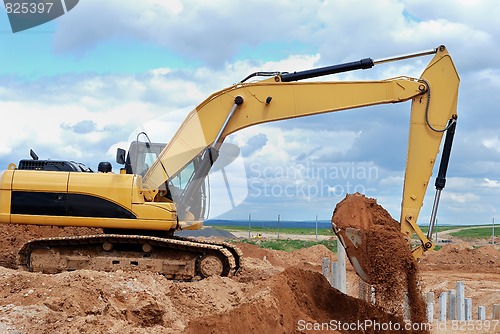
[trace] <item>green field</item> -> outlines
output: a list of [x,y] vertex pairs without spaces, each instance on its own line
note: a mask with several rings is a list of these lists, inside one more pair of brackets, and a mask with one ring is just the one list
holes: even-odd
[[289,252],[303,248],[311,247],[319,244],[323,245],[332,251],[337,253],[337,240],[310,241],[298,240],[289,240],[291,239],[283,240],[274,240],[262,239],[258,240],[250,239],[244,239],[239,241],[251,244],[257,245],[262,248],[270,249],[275,250],[280,250]]
[[[287,251],[288,252],[321,244],[328,248],[333,252],[337,252],[337,240],[310,241],[283,239],[242,239],[237,242],[245,242],[251,244],[257,245],[262,248]],[[492,228],[484,225],[479,227],[465,226],[437,226],[438,232],[454,229],[466,228],[460,231],[450,233],[451,236],[467,239],[486,239],[491,238]],[[279,232],[283,234],[306,235],[315,235],[316,232],[314,228],[281,228]],[[256,227],[251,229],[252,236],[258,233],[268,233],[277,234],[277,228],[260,228]],[[213,228],[229,231],[248,231],[248,228],[241,226],[213,226]],[[324,228],[318,230],[318,235],[334,236],[333,230]],[[500,225],[495,231],[495,236],[500,239]],[[421,227],[425,234],[428,229],[427,227]],[[436,245],[434,250],[439,250],[442,246]]]
[[[462,227],[469,227],[467,226],[457,226],[459,225],[453,226],[438,226],[440,225],[436,226],[435,227],[433,232],[435,233],[437,229],[437,231],[438,233],[444,231],[450,230]],[[427,233],[429,229],[428,226],[420,226],[421,230],[425,233]]]
[[[315,235],[316,231],[316,228],[280,228],[280,233],[286,234],[305,235]],[[244,226],[234,226],[216,225],[212,226],[212,228],[216,229],[220,229],[231,232],[233,231],[246,232],[248,231],[248,227]],[[277,234],[278,229],[273,227],[256,227],[251,227],[251,234],[260,233],[268,233]],[[334,236],[333,230],[329,228],[318,228],[318,235]]]
[[[280,233],[286,234],[305,235],[316,235],[316,228],[280,228]],[[248,231],[248,227],[246,226],[215,225],[211,228],[225,230],[230,232],[235,231],[243,232]],[[251,226],[251,234],[258,233],[268,233],[277,234],[278,230],[276,227],[265,227]],[[456,225],[454,226],[436,226],[434,232],[437,230],[439,232],[464,227],[470,227],[468,226],[460,226]],[[330,228],[318,228],[318,235],[334,236],[333,230]],[[428,226],[420,226],[420,227],[425,234],[428,230]]]
[[[298,249],[310,247],[318,244],[322,244],[334,252],[337,252],[337,244],[336,240],[312,241],[268,238],[266,239],[243,239],[238,242],[244,242],[257,245],[262,248],[287,251],[293,251]],[[473,225],[463,226],[465,225],[455,225],[453,226],[436,226],[437,231],[440,232],[455,229],[465,228],[463,230],[449,233],[452,236],[467,239],[486,239],[491,238],[492,228],[486,225],[480,225],[476,227]],[[280,228],[280,234],[307,235],[316,235],[316,228]],[[269,234],[277,235],[279,229],[272,227],[258,227],[256,226],[251,228],[251,234],[254,235],[258,233]],[[248,227],[244,226],[226,226],[218,225],[211,228],[225,230],[231,232],[237,231],[242,232],[248,232]],[[336,236],[330,228],[318,228],[318,235],[327,236]],[[500,239],[500,225],[495,231],[495,236]],[[423,232],[427,233],[429,227],[425,226],[420,226]],[[442,246],[436,245],[434,249],[439,250]],[[417,240],[416,236],[414,234],[414,239]]]
[[[451,236],[463,238],[468,239],[484,239],[491,238],[492,234],[492,228],[491,226],[489,227],[481,227],[466,229],[459,231],[450,233]],[[500,226],[496,228],[495,229],[495,237],[500,237]]]

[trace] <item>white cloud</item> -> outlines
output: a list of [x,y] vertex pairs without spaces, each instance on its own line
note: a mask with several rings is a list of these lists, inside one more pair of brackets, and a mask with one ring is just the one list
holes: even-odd
[[380,180],[380,186],[387,187],[391,187],[398,186],[402,187],[402,186],[404,182],[404,177],[400,176],[390,176]]
[[[9,112],[12,116],[12,124],[0,133],[0,159],[10,162],[26,157],[29,148],[38,149],[40,156],[64,159],[83,159],[87,164],[94,165],[105,159],[114,160],[116,143],[122,143],[127,140],[132,140],[139,128],[153,134],[152,141],[168,142],[189,111],[215,91],[229,85],[254,71],[281,68],[312,67],[320,56],[292,56],[280,62],[265,62],[260,65],[246,61],[241,61],[228,65],[225,70],[214,70],[204,67],[197,68],[187,76],[183,72],[167,68],[151,69],[148,73],[137,75],[113,74],[69,74],[50,77],[42,77],[32,81],[19,80],[10,80],[8,84],[0,85],[0,108]],[[273,144],[274,149],[284,146],[284,142],[275,136]],[[85,131],[78,130],[83,124],[94,124]],[[177,110],[187,106],[189,110]],[[17,147],[27,147],[20,151]]]
[[[247,158],[250,163],[257,163],[263,166],[285,166],[309,161],[314,162],[328,157],[332,158],[348,151],[352,147],[354,140],[361,134],[350,131],[345,131],[309,130],[301,128],[286,129],[271,124],[256,126],[242,130],[231,137],[231,142],[242,147],[253,137],[260,135],[264,135],[267,140],[264,146],[249,155],[251,159]],[[331,143],[332,145],[325,146],[325,143]]]
[[449,191],[443,193],[443,199],[447,200],[451,202],[463,204],[467,204],[471,205],[475,202],[479,202],[481,198],[479,195],[472,193],[469,192],[465,193],[461,193],[449,192]]
[[480,185],[482,186],[490,188],[500,188],[500,181],[496,180],[492,180],[492,179],[485,178],[483,183]]
[[496,150],[494,151],[500,152],[500,139],[497,137],[499,136],[497,136],[490,138],[486,138],[482,140],[482,143],[486,148]]
[[442,44],[447,45],[463,68],[477,68],[486,61],[492,62],[499,49],[496,39],[500,32],[494,12],[495,4],[492,0],[477,2],[460,1],[460,5],[451,0],[443,1],[384,0],[375,2],[363,0],[347,1],[342,0],[297,2],[293,1],[249,1],[245,2],[220,0],[212,1],[195,0],[175,1],[145,1],[138,5],[135,1],[109,0],[105,2],[93,0],[79,2],[78,8],[58,20],[58,27],[54,40],[54,48],[60,52],[83,55],[97,47],[113,40],[127,40],[160,46],[184,59],[199,61],[212,67],[221,68],[239,58],[242,49],[262,49],[269,45],[294,42],[320,53],[325,64],[334,62],[349,61],[368,56],[378,58],[432,48]]
[[152,69],[150,72],[153,76],[157,76],[166,75],[172,72],[172,69],[168,68],[154,68],[156,69]]
[[[223,64],[234,55],[242,45],[256,45],[263,42],[286,38],[307,37],[309,22],[306,15],[313,16],[318,9],[319,1],[309,1],[307,5],[290,1],[252,1],[248,2],[187,0],[182,2],[176,1],[150,1],[138,3],[134,1],[110,0],[105,2],[94,0],[87,0],[79,3],[78,10],[72,11],[70,17],[63,17],[58,21],[59,25],[53,44],[58,52],[84,53],[100,44],[116,38],[130,39],[164,46],[191,59],[202,59],[210,64]],[[86,24],[91,17],[92,25]]]

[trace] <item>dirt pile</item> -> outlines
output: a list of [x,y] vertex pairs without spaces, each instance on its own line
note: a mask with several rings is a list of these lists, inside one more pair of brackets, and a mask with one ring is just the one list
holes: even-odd
[[[332,217],[332,222],[334,226],[342,231],[341,235],[346,243],[346,250],[349,255],[355,254],[356,259],[351,263],[355,266],[357,260],[367,276],[365,280],[376,289],[376,303],[392,314],[403,316],[404,312],[405,295],[407,294],[411,321],[417,323],[422,323],[426,321],[425,304],[418,285],[417,265],[412,255],[408,244],[400,230],[400,224],[391,217],[389,213],[372,198],[368,198],[361,194],[357,193],[347,196],[337,204]],[[345,233],[346,229],[356,229],[355,237],[364,241],[360,244],[356,240],[352,242]]]
[[[234,279],[214,277],[200,282],[192,283],[172,282],[152,273],[105,273],[90,271],[82,271],[48,275],[29,273],[0,268],[0,333],[12,333],[18,331],[29,333],[43,333],[50,332],[73,333],[89,332],[94,333],[215,333],[248,332],[275,333],[320,332],[337,333],[333,329],[356,318],[387,323],[395,318],[377,308],[340,294],[329,286],[318,273],[291,267],[263,280],[251,276],[246,278],[247,284]],[[308,326],[324,326],[325,321],[329,330],[317,331],[307,331]],[[378,332],[371,327],[367,327],[366,333]]]
[[274,266],[276,267],[287,268],[293,266],[302,266],[308,269],[316,270],[317,269],[321,270],[321,259],[324,257],[329,257],[333,262],[337,260],[336,254],[332,253],[326,246],[320,244],[310,247],[297,250],[293,252],[288,252],[277,250],[272,251],[267,249],[261,248],[257,245],[245,243],[238,243],[238,248],[240,248],[246,256],[253,258],[259,258],[264,259]]
[[193,319],[184,333],[196,333],[298,333],[308,330],[312,330],[333,333],[347,331],[343,324],[349,325],[359,323],[368,324],[358,330],[351,327],[349,332],[358,333],[371,333],[378,332],[368,323],[399,323],[403,329],[403,319],[389,314],[377,307],[355,298],[347,296],[332,288],[324,277],[319,273],[291,267],[272,277],[268,282],[260,284],[254,287],[256,293],[254,298],[224,314],[220,314]]
[[[292,333],[304,332],[308,328],[322,328],[324,332],[333,333],[344,324],[361,322],[366,333],[376,332],[371,324],[378,323],[401,323],[402,319],[387,313],[382,309],[355,298],[347,296],[332,288],[319,272],[292,267],[271,270],[271,274],[262,274],[272,268],[264,267],[244,272],[233,278],[213,277],[197,282],[174,282],[151,272],[100,272],[85,270],[50,275],[26,272],[0,267],[0,332],[12,333],[16,331],[34,333],[58,332],[71,333],[91,332],[96,333],[228,333],[237,332]],[[263,259],[250,257],[257,264]]]
[[488,245],[477,248],[465,243],[460,243],[456,244],[449,244],[445,245],[440,249],[436,251],[429,251],[425,253],[420,262],[421,266],[422,266],[429,270],[445,270],[443,269],[454,270],[459,269],[468,272],[500,272],[500,250],[498,246]]
[[[333,260],[337,257],[325,247],[320,245],[290,253],[261,249],[257,246],[238,243],[244,253],[243,270],[235,277],[213,277],[197,282],[174,282],[151,272],[100,272],[85,270],[51,275],[14,270],[0,266],[0,333],[102,333],[230,333],[234,332],[289,333],[356,333],[364,329],[366,333],[385,333],[374,328],[374,324],[400,323],[400,317],[392,315],[381,308],[343,294],[332,288],[321,274],[321,258],[327,257]],[[498,274],[498,264],[495,274],[472,273],[458,277],[463,272],[439,271],[426,272],[426,291],[445,291],[453,288],[457,279],[464,280],[473,290],[467,292],[478,304],[487,306],[488,314],[492,312],[491,305],[498,300]],[[32,238],[78,234],[93,234],[101,231],[85,229],[0,225],[2,260],[10,265],[4,258],[14,258],[22,243]],[[433,266],[434,261],[456,261],[456,254],[450,246],[442,248],[443,255],[425,257],[426,264]],[[465,251],[493,259],[499,250],[485,247],[477,250]],[[363,324],[356,330],[345,330],[344,325]],[[355,273],[348,266],[348,281],[354,282]],[[351,286],[351,295],[356,297],[357,286]]]
[[2,224],[0,227],[0,266],[15,269],[17,268],[17,253],[21,248],[24,243],[33,239],[40,238],[63,236],[86,235],[102,233],[102,229],[96,228],[74,227],[39,226],[29,225],[6,225]]

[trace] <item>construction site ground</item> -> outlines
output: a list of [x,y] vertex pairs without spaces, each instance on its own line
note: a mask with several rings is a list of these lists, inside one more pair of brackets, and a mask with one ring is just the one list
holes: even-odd
[[[331,287],[321,273],[322,258],[336,259],[336,255],[321,245],[290,252],[263,249],[234,238],[232,242],[237,243],[244,255],[243,269],[234,277],[212,277],[196,282],[172,282],[157,274],[146,272],[101,272],[84,270],[54,274],[31,273],[17,269],[16,260],[17,252],[23,243],[34,238],[53,236],[93,234],[101,232],[94,229],[2,225],[0,229],[0,333],[222,333],[380,333],[372,327],[351,327],[357,322],[371,319],[373,325],[381,325],[399,321],[394,316],[358,298],[359,281],[351,267],[347,266],[347,296]],[[440,292],[454,289],[457,281],[464,281],[465,295],[473,300],[473,319],[477,319],[477,305],[486,305],[488,320],[492,317],[492,305],[500,303],[500,251],[498,245],[486,245],[486,240],[463,241],[454,238],[453,243],[444,245],[441,250],[428,252],[419,263],[419,278],[422,292],[435,291],[436,301]],[[430,333],[500,333],[500,324],[491,321],[489,328],[474,321],[474,328],[448,321],[437,328],[437,323],[431,324]],[[348,331],[345,324],[351,325]]]

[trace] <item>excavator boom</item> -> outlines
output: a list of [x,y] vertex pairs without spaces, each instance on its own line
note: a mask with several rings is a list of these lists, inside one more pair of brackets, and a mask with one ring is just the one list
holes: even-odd
[[[156,189],[212,144],[243,128],[262,123],[381,104],[403,102],[412,99],[407,157],[401,216],[401,230],[410,237],[416,233],[427,250],[432,244],[416,224],[444,132],[449,121],[458,119],[456,110],[458,93],[459,78],[451,58],[445,47],[441,46],[430,52],[417,53],[417,56],[435,54],[419,79],[407,77],[401,77],[379,81],[347,82],[289,82],[295,80],[328,74],[340,68],[329,67],[322,71],[314,70],[282,75],[277,74],[269,79],[253,83],[244,84],[240,83],[213,94],[192,111],[174,136],[172,141],[161,153],[159,158],[144,177],[143,183],[150,189]],[[350,63],[350,68],[365,68],[376,62],[365,60],[355,63]],[[424,246],[416,250],[415,256],[421,256]],[[346,70],[348,66],[341,66],[340,71]]]

